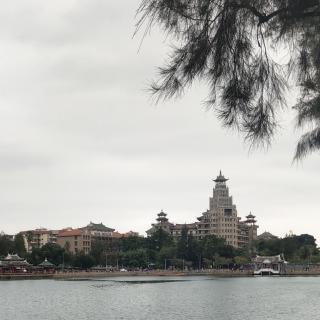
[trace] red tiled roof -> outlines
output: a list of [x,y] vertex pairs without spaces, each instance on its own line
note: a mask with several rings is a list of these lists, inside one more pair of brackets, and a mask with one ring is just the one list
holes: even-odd
[[75,230],[61,230],[58,235],[58,237],[66,237],[77,236],[81,236],[82,234],[81,230],[77,229],[73,229]]

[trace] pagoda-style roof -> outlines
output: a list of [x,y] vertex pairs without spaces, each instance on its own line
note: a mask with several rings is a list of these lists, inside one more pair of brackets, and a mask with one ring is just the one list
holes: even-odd
[[256,263],[272,264],[275,263],[285,263],[285,261],[282,255],[278,254],[280,255],[272,256],[257,256],[252,260]]
[[216,179],[212,180],[217,183],[222,183],[227,181],[230,179],[225,178],[222,174],[221,169],[219,173],[219,174]]
[[158,218],[155,219],[159,222],[168,222],[168,218],[166,218],[167,214],[163,212],[163,210],[161,210],[161,212],[157,214]]
[[55,268],[56,266],[45,258],[45,260],[43,262],[38,265],[38,267],[49,268]]
[[20,255],[14,254],[8,254],[4,259],[4,261],[24,261],[24,259],[19,256]]
[[164,217],[158,217],[156,220],[156,221],[161,222],[168,222],[168,219]]
[[254,224],[258,221],[253,219],[249,219],[245,221],[245,223],[250,224]]
[[246,216],[246,218],[245,223],[250,224],[254,224],[258,221],[254,219],[256,218],[255,217],[250,211],[250,214]]
[[18,267],[25,266],[25,267],[30,265],[26,260],[20,257],[16,254],[8,254],[4,259],[0,261],[0,266],[14,266]]
[[159,218],[160,217],[165,217],[168,215],[164,212],[163,211],[162,209],[160,213],[158,213]]
[[60,231],[58,236],[61,237],[68,237],[81,236],[82,234],[81,230],[79,229],[73,229],[69,230],[62,230]]
[[247,216],[245,217],[248,219],[253,219],[257,216],[252,215],[251,211],[250,214]]
[[252,219],[248,219],[244,221],[246,224],[255,224],[257,221],[258,220]]
[[88,229],[96,231],[99,231],[112,232],[116,230],[105,226],[102,222],[97,224],[92,222],[91,222],[84,228],[81,229]]

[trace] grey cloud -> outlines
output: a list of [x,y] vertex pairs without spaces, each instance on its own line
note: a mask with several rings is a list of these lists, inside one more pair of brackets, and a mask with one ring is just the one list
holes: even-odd
[[6,172],[10,171],[33,170],[42,170],[49,167],[53,164],[49,157],[47,157],[40,152],[36,153],[33,153],[27,150],[17,150],[7,147],[0,146],[0,171],[4,171]]
[[3,216],[1,229],[10,232],[36,227],[61,228],[67,226],[80,226],[91,220],[103,222],[122,231],[133,229],[141,232],[146,231],[160,208],[168,211],[170,219],[179,222],[192,222],[207,206],[212,187],[212,179],[221,168],[230,179],[229,185],[240,215],[244,216],[251,210],[257,215],[261,231],[267,230],[283,235],[291,230],[295,232],[310,232],[319,237],[318,218],[318,156],[312,156],[301,165],[291,165],[294,145],[299,133],[292,131],[293,115],[283,112],[283,126],[271,149],[250,151],[238,134],[223,129],[212,111],[205,112],[202,102],[206,95],[206,84],[198,83],[180,99],[154,105],[145,89],[149,80],[156,75],[156,68],[164,59],[168,43],[164,43],[163,36],[155,30],[151,38],[147,36],[139,53],[139,37],[132,39],[135,11],[140,1],[130,1],[124,5],[120,2],[96,0],[64,1],[60,0],[52,2],[15,0],[3,4],[0,9],[0,113],[0,210]]

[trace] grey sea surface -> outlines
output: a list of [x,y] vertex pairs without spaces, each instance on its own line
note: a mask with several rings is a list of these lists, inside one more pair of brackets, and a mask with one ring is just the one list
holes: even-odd
[[154,320],[189,319],[205,320],[209,319],[226,320],[271,320],[320,319],[320,278],[314,277],[288,277],[228,278],[190,277],[119,277],[115,278],[71,280],[65,281],[47,280],[0,281],[0,320],[7,320],[70,320],[150,319]]

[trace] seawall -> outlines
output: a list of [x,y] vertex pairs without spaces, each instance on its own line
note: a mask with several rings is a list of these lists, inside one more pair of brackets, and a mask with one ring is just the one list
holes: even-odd
[[[189,271],[185,272],[179,271],[173,271],[157,270],[155,271],[141,271],[119,272],[87,272],[83,271],[77,272],[60,272],[53,274],[0,274],[0,280],[27,280],[50,279],[61,280],[84,279],[96,278],[117,277],[140,276],[151,276],[155,277],[160,276],[172,277],[195,276],[202,276],[234,278],[237,277],[252,277],[254,276],[252,271],[237,271],[219,270],[199,271],[201,272],[193,271]],[[282,276],[288,277],[297,276],[320,276],[320,270],[313,271],[297,271],[288,273]]]

